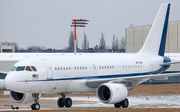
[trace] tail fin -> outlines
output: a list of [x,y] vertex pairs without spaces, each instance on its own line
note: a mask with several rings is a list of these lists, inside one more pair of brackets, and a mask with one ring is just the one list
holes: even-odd
[[163,3],[160,8],[153,23],[146,40],[143,46],[139,52],[137,53],[141,54],[145,54],[156,55],[164,56],[165,47],[166,41],[166,37],[168,25],[169,14],[170,10],[170,4],[166,3]]

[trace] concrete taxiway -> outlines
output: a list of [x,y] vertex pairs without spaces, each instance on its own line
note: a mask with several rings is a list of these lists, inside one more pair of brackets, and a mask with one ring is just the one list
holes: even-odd
[[[114,109],[114,105],[112,104],[104,104],[98,101],[98,99],[94,96],[86,97],[82,96],[84,97],[71,97],[73,101],[73,104],[71,108],[58,108],[57,103],[58,98],[56,97],[53,98],[49,97],[43,97],[39,99],[39,102],[41,106],[41,110],[48,110],[73,109]],[[130,96],[128,97],[130,105],[129,104],[129,108],[179,108],[180,106],[180,95],[163,95],[161,96]],[[19,107],[19,110],[31,110],[30,105],[33,103],[23,104],[15,103],[9,98],[1,98],[0,101],[0,111],[12,110],[10,107],[10,105],[17,106]],[[9,109],[8,107],[9,104]]]

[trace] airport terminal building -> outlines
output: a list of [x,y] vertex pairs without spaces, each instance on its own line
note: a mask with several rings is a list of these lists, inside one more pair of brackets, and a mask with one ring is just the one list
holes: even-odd
[[[144,43],[147,36],[150,30],[151,26],[152,25],[146,25],[144,26],[133,27],[127,28],[125,30],[126,46],[126,53],[137,53],[141,48]],[[168,29],[166,41],[166,45],[165,52],[168,53],[180,53],[180,19],[179,21],[175,21],[169,22],[168,27]]]

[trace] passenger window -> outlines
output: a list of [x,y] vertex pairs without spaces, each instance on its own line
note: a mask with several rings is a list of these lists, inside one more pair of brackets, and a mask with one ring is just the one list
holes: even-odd
[[109,69],[109,66],[107,66],[107,69]]
[[73,68],[76,70],[76,67]]
[[68,70],[68,67],[66,67],[66,70]]
[[26,66],[26,71],[32,71],[30,67],[31,66]]
[[16,71],[24,71],[25,67],[26,66],[20,66],[16,68]]
[[87,69],[87,65],[85,68]]
[[79,70],[79,67],[77,67],[77,70]]
[[63,70],[62,66],[61,69],[62,70]]
[[14,67],[10,70],[13,71],[16,69],[16,66],[12,66]]
[[37,71],[37,69],[33,66],[31,66],[31,67],[33,71]]
[[65,67],[62,68],[65,70]]
[[60,70],[59,66],[58,69],[59,70]]
[[98,67],[101,69],[101,66]]
[[84,71],[84,66],[82,67],[83,69]]
[[58,70],[56,68],[55,66],[55,70]]
[[71,67],[69,67],[69,70],[71,70]]

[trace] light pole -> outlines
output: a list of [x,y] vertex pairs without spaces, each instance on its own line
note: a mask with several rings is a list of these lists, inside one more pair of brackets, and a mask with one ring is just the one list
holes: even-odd
[[73,19],[72,22],[73,20],[71,27],[74,27],[74,52],[76,56],[76,27],[87,27],[84,25],[89,23],[86,23],[90,20],[84,19]]

